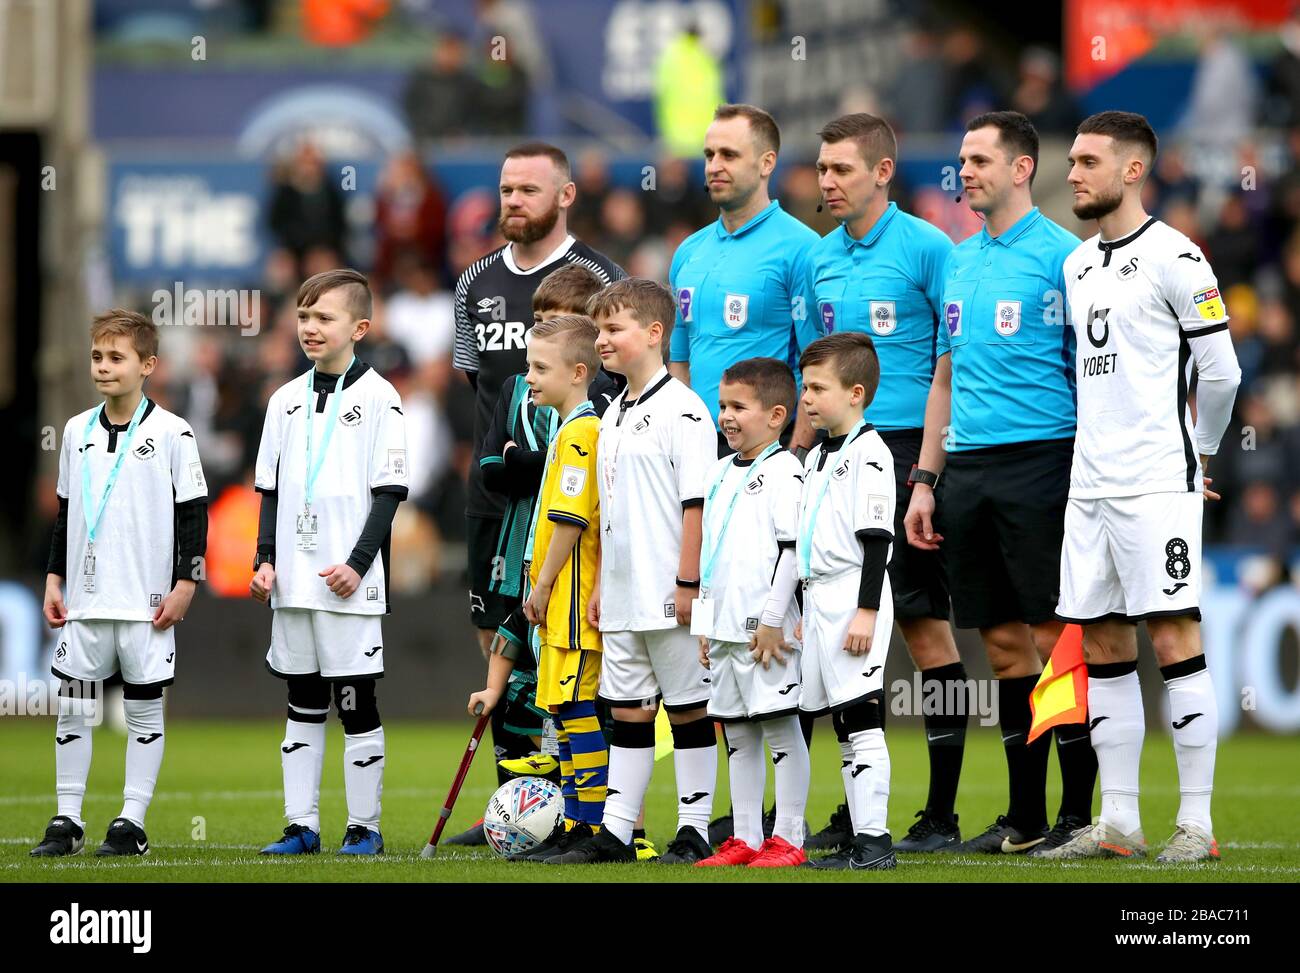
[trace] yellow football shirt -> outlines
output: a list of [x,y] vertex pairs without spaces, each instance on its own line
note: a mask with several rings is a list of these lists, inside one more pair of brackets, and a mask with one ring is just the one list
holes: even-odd
[[562,426],[543,476],[529,578],[535,586],[557,523],[577,525],[582,528],[582,534],[554,583],[544,623],[539,626],[540,643],[566,649],[601,650],[599,631],[589,624],[586,617],[586,608],[594,587],[598,569],[600,524],[597,455],[599,420],[591,410],[579,415]]

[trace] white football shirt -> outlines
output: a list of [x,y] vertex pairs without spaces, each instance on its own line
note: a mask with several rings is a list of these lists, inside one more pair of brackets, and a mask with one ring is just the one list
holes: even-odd
[[315,551],[300,550],[297,524],[304,511],[306,483],[306,421],[314,422],[312,440],[314,455],[318,455],[332,410],[333,381],[325,391],[312,392],[310,410],[306,407],[310,370],[278,389],[269,401],[256,464],[255,486],[260,490],[278,492],[273,607],[322,610],[361,614],[385,614],[388,602],[385,556],[377,556],[354,594],[345,599],[331,592],[318,572],[330,566],[347,562],[371,509],[373,489],[384,487],[408,488],[408,470],[404,417],[398,392],[372,368],[357,362],[346,378],[335,424],[314,489],[311,510],[316,517]]
[[[1070,320],[1076,331],[1077,427],[1069,496],[1080,499],[1122,497],[1165,492],[1200,492],[1202,479],[1188,390],[1194,386],[1194,351],[1188,340],[1226,330],[1228,317],[1216,279],[1200,248],[1184,235],[1154,217],[1132,234],[1117,241],[1103,242],[1098,234],[1078,246],[1064,262]],[[1217,450],[1217,442],[1201,446],[1206,453]]]
[[[800,572],[805,558],[802,549],[812,519],[810,570],[813,579],[829,579],[850,571],[861,571],[863,560],[862,543],[857,535],[860,530],[892,538],[887,557],[892,557],[892,546],[896,485],[892,454],[876,430],[868,423],[865,429],[837,449],[827,451],[826,443],[818,443],[806,457],[799,522]],[[826,490],[818,506],[818,498]]]
[[187,422],[149,400],[97,526],[94,548],[94,592],[85,591],[87,529],[83,499],[83,463],[90,466],[92,503],[98,505],[110,472],[125,441],[125,427],[111,427],[103,413],[86,437],[86,426],[93,409],[72,417],[64,427],[56,493],[68,499],[66,604],[70,620],[150,621],[173,586],[177,563],[174,504],[206,497],[207,488],[193,432]]
[[641,631],[673,628],[676,624],[674,601],[681,546],[684,503],[703,501],[708,471],[717,459],[717,432],[707,408],[695,392],[660,368],[639,398],[625,406],[626,389],[611,404],[602,416],[598,443],[600,478],[601,544],[601,631]]
[[[803,467],[792,453],[781,448],[766,458],[754,473],[752,461],[741,460],[738,453],[718,461],[708,475],[706,491],[716,482],[720,483],[711,500],[706,496],[703,528],[705,537],[712,539],[714,555],[710,589],[701,593],[714,602],[714,624],[708,635],[715,640],[744,643],[756,632],[769,597],[780,552],[779,542],[796,542]],[[786,613],[784,631],[790,637],[800,616],[797,601],[792,597]],[[733,495],[737,499],[724,535],[720,533]]]

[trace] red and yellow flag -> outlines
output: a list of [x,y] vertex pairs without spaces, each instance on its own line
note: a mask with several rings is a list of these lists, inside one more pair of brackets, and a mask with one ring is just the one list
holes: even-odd
[[1042,673],[1029,699],[1033,716],[1028,741],[1032,743],[1039,735],[1057,725],[1086,722],[1087,714],[1087,671],[1083,654],[1083,634],[1081,625],[1068,624],[1064,628]]

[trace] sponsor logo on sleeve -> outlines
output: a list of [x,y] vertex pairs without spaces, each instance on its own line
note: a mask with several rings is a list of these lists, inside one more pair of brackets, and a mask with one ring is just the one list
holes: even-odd
[[678,289],[677,296],[678,308],[683,322],[693,322],[693,311],[694,287],[683,287]]
[[1219,290],[1215,285],[1203,289],[1193,294],[1193,304],[1202,319],[1209,321],[1224,320],[1226,313]]
[[944,317],[950,338],[961,336],[963,301],[958,300],[947,302],[944,307]]
[[819,310],[824,332],[827,334],[833,333],[835,328],[835,311],[834,304],[830,301],[824,301],[819,303]]

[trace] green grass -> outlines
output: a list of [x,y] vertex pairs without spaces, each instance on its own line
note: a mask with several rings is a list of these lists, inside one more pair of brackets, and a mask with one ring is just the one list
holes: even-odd
[[[1296,740],[1254,735],[1236,737],[1219,746],[1214,813],[1223,860],[1213,865],[1172,867],[1149,862],[1041,863],[1017,858],[973,860],[904,855],[895,873],[813,873],[808,870],[684,869],[648,864],[571,868],[513,865],[492,859],[490,853],[444,848],[434,862],[418,859],[469,735],[469,724],[400,723],[386,727],[388,750],[383,826],[388,852],[382,859],[341,860],[331,853],[339,844],[345,822],[340,728],[331,722],[321,805],[326,854],[298,860],[259,858],[255,852],[283,829],[279,752],[283,722],[179,722],[169,727],[159,787],[146,824],[153,850],[145,858],[100,860],[85,852],[72,860],[33,860],[27,856],[54,810],[52,720],[6,719],[0,734],[0,881],[164,882],[549,881],[794,881],[951,882],[981,881],[1112,882],[1294,882],[1300,879],[1300,769]],[[1007,792],[1004,759],[995,729],[977,729],[969,737],[958,807],[966,835],[974,834],[1003,810]],[[1173,752],[1166,735],[1149,735],[1143,761],[1142,819],[1154,853],[1172,831],[1178,797]],[[923,733],[901,729],[889,731],[892,763],[891,830],[901,836],[924,801],[927,767]],[[108,823],[120,810],[125,738],[100,727],[86,802],[89,847],[97,846]],[[820,728],[814,746],[809,822],[817,830],[840,799],[838,752],[829,730]],[[662,850],[676,821],[670,757],[658,763],[648,800],[649,834]],[[455,834],[479,816],[495,784],[487,751],[475,763],[445,834]],[[1059,792],[1054,761],[1049,776],[1049,811],[1054,812]],[[725,779],[714,808],[726,808]]]

